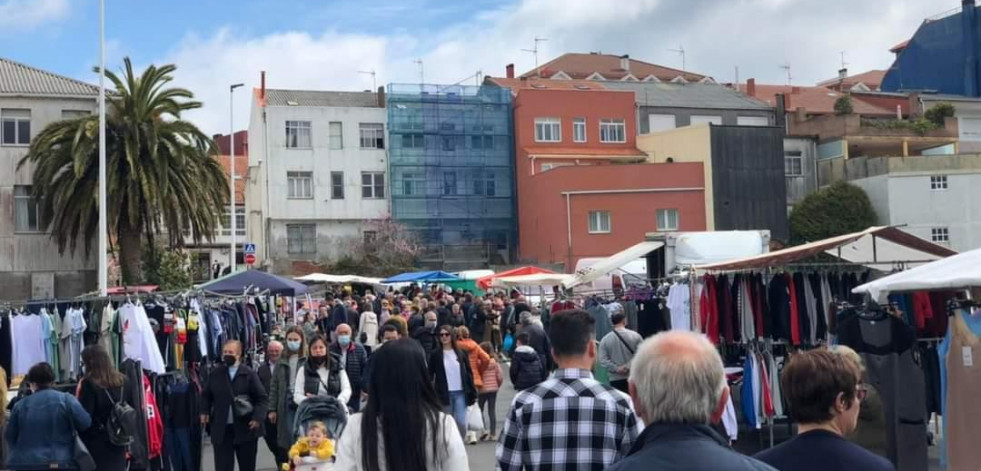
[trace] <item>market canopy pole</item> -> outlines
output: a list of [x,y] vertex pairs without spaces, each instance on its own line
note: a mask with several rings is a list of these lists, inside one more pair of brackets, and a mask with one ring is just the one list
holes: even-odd
[[98,204],[99,208],[98,271],[98,283],[100,295],[107,296],[108,284],[107,209],[108,204],[107,195],[106,133],[105,88],[105,0],[100,0],[100,30],[99,107],[99,177]]

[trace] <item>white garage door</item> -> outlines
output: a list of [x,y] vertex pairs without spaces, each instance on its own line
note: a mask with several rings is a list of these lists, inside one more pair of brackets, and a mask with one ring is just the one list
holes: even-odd
[[651,114],[648,116],[649,122],[649,132],[652,133],[676,128],[676,119],[674,114]]
[[744,126],[769,126],[769,121],[767,117],[747,116],[737,116],[737,125]]

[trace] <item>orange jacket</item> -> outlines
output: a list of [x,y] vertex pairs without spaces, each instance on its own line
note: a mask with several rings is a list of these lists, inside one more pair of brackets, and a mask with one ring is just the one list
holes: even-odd
[[462,339],[457,341],[458,348],[467,352],[475,386],[479,390],[483,384],[482,373],[490,362],[490,357],[473,339]]

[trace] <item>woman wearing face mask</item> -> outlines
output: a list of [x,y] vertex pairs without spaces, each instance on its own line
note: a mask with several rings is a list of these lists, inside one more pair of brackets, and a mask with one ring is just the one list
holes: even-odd
[[[287,332],[285,338],[285,349],[276,366],[271,384],[269,395],[270,404],[268,418],[277,428],[277,439],[278,445],[282,452],[277,456],[282,457],[287,457],[287,452],[292,445],[293,419],[296,409],[296,405],[293,400],[293,387],[298,372],[302,368],[307,351],[304,330],[298,326],[293,326]],[[286,460],[276,463],[281,466]]]
[[98,470],[113,471],[122,471],[127,470],[126,447],[113,445],[110,441],[106,426],[115,403],[123,400],[126,377],[115,369],[105,348],[100,345],[90,345],[81,352],[81,358],[84,368],[85,374],[78,384],[76,395],[79,401],[92,418],[94,425],[80,435],[94,459]]
[[855,470],[872,471],[895,471],[891,462],[849,441],[845,437],[856,429],[862,400],[866,397],[866,387],[862,384],[861,366],[848,356],[834,353],[825,349],[817,349],[793,355],[781,374],[781,387],[789,406],[791,418],[798,423],[798,435],[787,442],[759,453],[754,457],[781,471]]
[[471,368],[468,354],[457,346],[456,338],[452,327],[445,325],[438,328],[438,335],[441,347],[429,357],[429,371],[434,382],[437,395],[446,412],[452,415],[457,423],[460,435],[464,435],[467,429],[466,418],[466,407],[477,402],[477,390],[474,384],[474,377]]
[[5,469],[15,470],[56,469],[78,469],[73,459],[74,433],[87,430],[91,424],[91,418],[74,396],[50,389],[54,382],[54,371],[48,363],[40,363],[31,367],[24,381],[28,382],[32,393],[17,402],[12,411],[5,430],[4,437],[10,450]]
[[258,439],[262,434],[262,423],[266,416],[268,401],[267,394],[256,372],[246,365],[241,364],[242,346],[241,342],[233,340],[225,343],[223,347],[223,364],[213,370],[204,388],[201,406],[201,423],[208,427],[214,450],[215,471],[233,471],[237,459],[239,471],[255,471]]
[[330,396],[336,398],[343,404],[347,404],[351,398],[352,390],[348,377],[343,368],[340,359],[329,354],[328,349],[328,343],[324,336],[318,335],[311,340],[309,346],[309,354],[294,382],[293,395],[294,402],[298,405],[308,398],[320,396]]

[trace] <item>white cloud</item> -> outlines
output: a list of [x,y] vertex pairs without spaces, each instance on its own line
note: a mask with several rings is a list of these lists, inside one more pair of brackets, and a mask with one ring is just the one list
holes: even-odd
[[69,0],[0,0],[0,29],[19,30],[28,29],[43,23],[64,18],[70,10]]
[[[621,0],[616,2],[588,0],[520,0],[511,5],[475,13],[459,22],[432,31],[399,31],[390,35],[362,35],[331,31],[318,34],[286,31],[252,38],[226,28],[210,36],[189,35],[159,63],[170,62],[178,64],[177,82],[195,92],[206,106],[191,117],[207,132],[228,132],[228,84],[243,82],[249,87],[258,86],[259,70],[267,70],[267,87],[333,90],[363,90],[371,87],[371,78],[356,71],[375,69],[379,85],[394,82],[419,82],[419,67],[412,61],[422,57],[427,83],[454,83],[480,70],[485,75],[503,75],[506,63],[515,63],[519,73],[532,69],[534,56],[520,50],[532,47],[535,36],[549,38],[540,45],[539,60],[541,64],[563,53],[597,51],[620,54],[680,69],[681,58],[670,50],[684,45],[688,70],[714,76],[720,82],[732,81],[738,65],[741,81],[753,76],[762,83],[784,83],[787,75],[779,66],[790,63],[795,84],[811,84],[836,75],[842,50],[851,72],[887,68],[893,59],[887,48],[911,36],[925,17],[959,5],[955,0],[946,0],[940,4],[915,0],[828,0],[821,2],[802,0],[700,0],[696,2],[673,0]],[[236,97],[236,128],[246,128],[250,103],[248,91]]]

